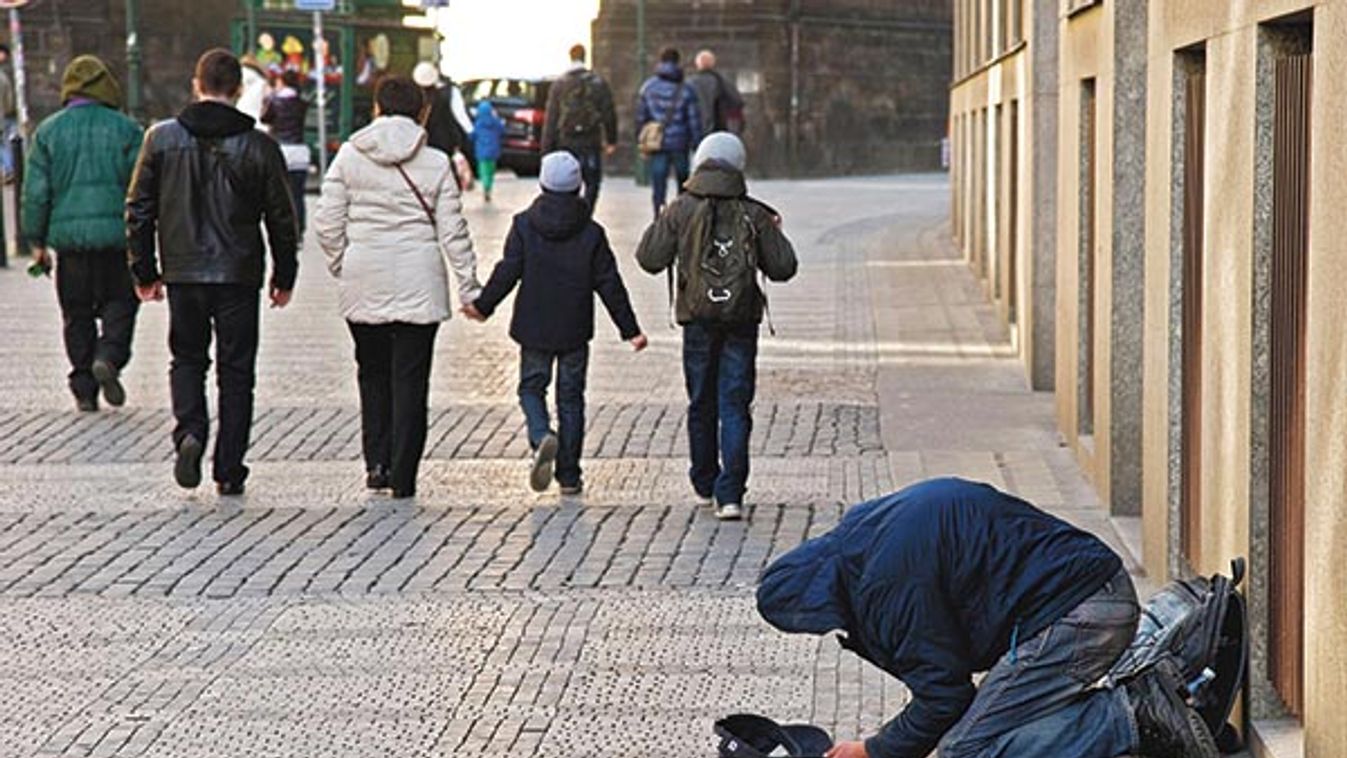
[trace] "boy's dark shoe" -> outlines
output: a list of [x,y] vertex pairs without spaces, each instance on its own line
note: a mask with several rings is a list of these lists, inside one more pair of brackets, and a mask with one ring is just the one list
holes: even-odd
[[98,383],[104,398],[110,406],[117,407],[124,405],[126,398],[124,387],[119,380],[119,372],[115,366],[105,360],[95,360],[91,367],[92,374]]
[[76,396],[77,409],[81,412],[97,412],[99,408],[97,396],[81,397]]
[[366,485],[367,489],[374,490],[389,489],[391,486],[390,474],[387,468],[383,466],[377,466],[367,472]]
[[1197,712],[1188,706],[1185,697],[1186,688],[1179,666],[1171,659],[1165,658],[1123,685],[1134,713],[1139,735],[1137,750],[1141,755],[1157,758],[1215,758],[1220,755],[1212,736]]
[[197,487],[201,481],[201,460],[204,450],[202,442],[192,435],[186,435],[178,445],[174,473],[175,479],[179,486],[189,489]]
[[415,488],[393,488],[390,496],[394,499],[409,499],[415,497]]
[[560,485],[560,494],[564,496],[577,496],[583,494],[584,490],[583,482],[577,482],[573,484],[564,484]]
[[530,475],[530,487],[537,492],[542,492],[548,489],[553,478],[555,462],[558,450],[558,439],[555,434],[549,432],[541,441],[534,453],[533,462]]
[[244,494],[245,490],[245,485],[241,482],[217,482],[217,493],[221,496],[240,496]]

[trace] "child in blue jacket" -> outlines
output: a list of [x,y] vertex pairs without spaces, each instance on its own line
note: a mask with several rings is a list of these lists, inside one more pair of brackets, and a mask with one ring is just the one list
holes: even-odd
[[478,177],[482,186],[485,201],[490,202],[497,162],[501,153],[501,143],[505,125],[503,121],[496,113],[488,101],[483,101],[478,104],[472,137],[477,161]]

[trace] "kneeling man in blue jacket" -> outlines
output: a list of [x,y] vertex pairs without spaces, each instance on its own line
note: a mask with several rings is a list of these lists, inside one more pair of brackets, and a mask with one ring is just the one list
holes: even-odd
[[[829,758],[923,758],[938,746],[940,757],[1101,758],[1132,754],[1172,757],[1217,756],[1212,738],[1184,701],[1182,676],[1176,667],[1156,666],[1128,683],[1114,686],[1104,676],[1133,640],[1139,613],[1134,587],[1119,557],[1097,538],[989,485],[938,478],[852,508],[835,529],[794,549],[766,569],[756,598],[764,619],[785,632],[821,634],[840,631],[842,645],[899,679],[912,691],[911,704],[865,742],[841,742],[829,754]],[[989,672],[976,689],[972,675]]]

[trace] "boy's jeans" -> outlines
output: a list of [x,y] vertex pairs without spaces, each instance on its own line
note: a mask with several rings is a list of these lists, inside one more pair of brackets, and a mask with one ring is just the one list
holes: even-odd
[[582,453],[585,423],[585,392],[589,347],[585,345],[569,352],[557,352],[521,347],[521,367],[518,394],[525,417],[530,445],[534,450],[551,430],[546,394],[552,379],[554,362],[556,366],[556,401],[559,426],[557,433],[559,447],[554,477],[561,486],[575,486],[581,483],[580,457]]
[[1106,585],[1048,628],[1027,640],[1022,640],[995,665],[981,683],[976,698],[958,723],[940,740],[940,758],[1050,756],[1081,758],[1111,758],[1129,753],[1138,742],[1131,708],[1123,689],[1093,688],[1133,640],[1139,614],[1134,586],[1125,571],[1120,571]]
[[687,423],[691,462],[690,477],[695,491],[702,497],[714,496],[719,503],[742,504],[749,472],[749,444],[752,428],[751,406],[755,395],[758,324],[730,325],[706,322],[692,322],[683,327],[683,361],[689,405]]

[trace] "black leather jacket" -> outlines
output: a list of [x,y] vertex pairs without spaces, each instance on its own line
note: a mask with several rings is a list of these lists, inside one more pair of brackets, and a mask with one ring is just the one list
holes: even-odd
[[260,287],[265,279],[264,244],[260,226],[264,221],[273,261],[272,284],[280,290],[292,290],[297,272],[298,229],[284,158],[275,140],[254,128],[254,119],[227,105],[206,101],[187,106],[177,118],[158,123],[146,135],[127,198],[127,230],[131,271],[142,286],[160,279],[169,284],[244,284]]

